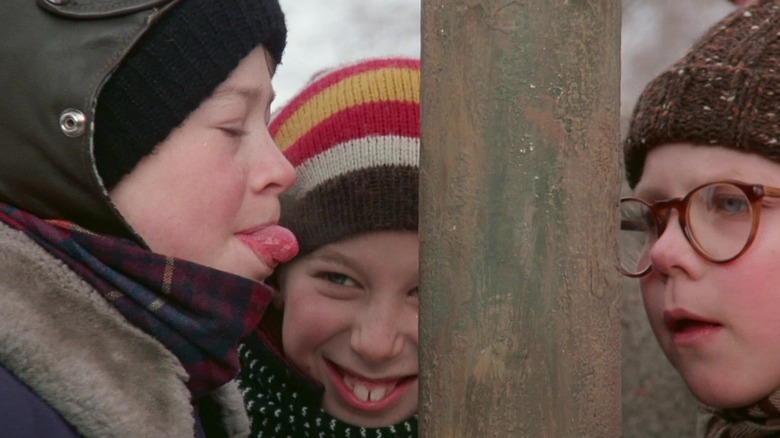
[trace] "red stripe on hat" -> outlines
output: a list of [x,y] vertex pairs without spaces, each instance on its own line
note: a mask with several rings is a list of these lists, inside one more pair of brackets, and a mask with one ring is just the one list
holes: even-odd
[[338,70],[325,73],[325,76],[321,77],[305,87],[306,89],[280,111],[274,118],[269,126],[269,131],[272,136],[276,137],[278,131],[298,109],[304,105],[316,95],[335,84],[348,78],[368,71],[379,70],[385,68],[406,68],[420,70],[420,61],[416,59],[400,58],[391,58],[389,59],[380,59],[360,62],[352,66],[345,67]]
[[[336,145],[352,140],[374,135],[392,135],[420,138],[420,108],[418,104],[411,102],[385,101],[369,103],[348,108],[333,115],[314,127],[284,152],[286,157],[296,166],[316,155]],[[369,113],[371,117],[365,117]]]

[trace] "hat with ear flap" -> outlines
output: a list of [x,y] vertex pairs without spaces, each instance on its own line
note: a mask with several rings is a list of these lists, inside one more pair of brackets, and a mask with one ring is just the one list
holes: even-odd
[[280,224],[290,229],[298,238],[301,256],[325,245],[359,233],[381,230],[417,230],[420,133],[420,60],[403,58],[382,58],[365,60],[322,73],[312,81],[272,119],[269,129],[278,145],[296,169],[297,181],[283,197]]
[[661,144],[676,142],[721,146],[760,155],[780,163],[780,0],[758,0],[746,8],[737,10],[712,27],[693,47],[691,51],[670,68],[650,82],[640,96],[635,108],[624,144],[624,154],[627,180],[632,189],[640,181],[647,153]]
[[274,63],[280,63],[286,42],[286,27],[283,13],[277,0],[181,0],[168,11],[144,34],[108,80],[99,94],[95,116],[95,157],[98,171],[106,188],[111,189],[178,126],[225,80],[247,54],[260,44],[266,49]]

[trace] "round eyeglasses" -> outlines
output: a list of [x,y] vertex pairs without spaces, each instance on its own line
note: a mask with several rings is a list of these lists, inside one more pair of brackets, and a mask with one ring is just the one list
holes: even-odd
[[725,263],[737,258],[748,249],[755,237],[759,223],[762,197],[780,197],[780,189],[757,184],[750,184],[734,181],[721,181],[702,185],[692,190],[683,198],[666,199],[651,204],[637,198],[622,198],[620,202],[620,229],[618,241],[619,271],[628,277],[640,277],[649,273],[652,266],[649,251],[667,226],[673,208],[677,210],[680,227],[691,246],[704,258],[714,263]]

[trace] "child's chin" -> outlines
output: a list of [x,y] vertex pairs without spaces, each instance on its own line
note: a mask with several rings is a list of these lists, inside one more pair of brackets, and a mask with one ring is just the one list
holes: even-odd
[[693,384],[687,384],[695,398],[704,405],[712,408],[721,410],[741,408],[752,405],[771,394],[780,388],[770,391],[765,394],[752,393],[750,394],[743,391],[738,391],[722,384],[709,384],[701,382]]

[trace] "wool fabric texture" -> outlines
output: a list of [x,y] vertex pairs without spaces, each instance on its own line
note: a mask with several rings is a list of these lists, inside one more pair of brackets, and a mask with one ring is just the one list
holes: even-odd
[[286,41],[286,27],[283,13],[277,0],[181,0],[144,34],[107,82],[100,93],[95,114],[95,157],[98,171],[106,188],[110,189],[159,143],[165,140],[172,130],[181,124],[230,74],[247,54],[259,45],[264,46],[276,64],[280,64]]
[[[106,300],[134,325],[155,338],[178,357],[188,374],[187,386],[196,400],[228,382],[238,373],[239,361],[237,354],[238,343],[256,326],[271,300],[272,292],[267,286],[242,277],[215,270],[204,270],[201,265],[152,253],[145,250],[132,241],[111,236],[95,234],[72,223],[61,221],[46,221],[8,205],[0,203],[0,221],[26,234],[47,251],[59,259],[103,295]],[[164,297],[155,291],[165,291]]]
[[769,396],[750,406],[735,409],[719,410],[710,409],[704,426],[706,438],[764,438],[780,436],[780,389]]
[[630,187],[635,187],[641,177],[647,153],[656,146],[673,142],[687,142],[699,145],[716,145],[760,155],[776,162],[780,162],[780,64],[780,0],[761,0],[749,7],[737,10],[709,29],[688,53],[670,68],[650,82],[638,99],[624,144],[624,154],[627,179]]
[[329,243],[360,233],[379,230],[418,230],[418,198],[420,131],[420,111],[419,102],[420,60],[400,58],[366,60],[323,73],[312,81],[271,120],[269,130],[282,151],[295,167],[297,181],[282,199],[282,214],[280,224],[290,229],[298,238],[301,256]]

